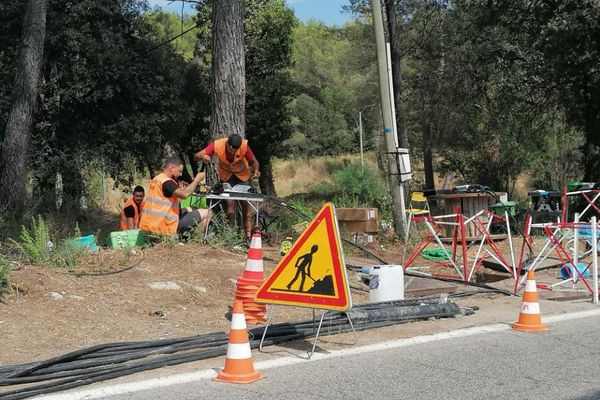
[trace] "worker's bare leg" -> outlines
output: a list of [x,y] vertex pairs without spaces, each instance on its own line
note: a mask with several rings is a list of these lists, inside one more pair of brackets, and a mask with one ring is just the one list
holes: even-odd
[[235,204],[233,200],[226,200],[226,211],[227,217],[230,223],[233,224],[235,223]]
[[242,212],[244,223],[245,232],[246,238],[250,238],[252,236],[253,216],[252,210],[247,202],[242,202]]
[[209,221],[209,215],[211,215],[212,214],[210,210],[206,209],[199,209],[198,211],[200,215],[200,219],[199,226],[202,227],[203,231],[205,229]]

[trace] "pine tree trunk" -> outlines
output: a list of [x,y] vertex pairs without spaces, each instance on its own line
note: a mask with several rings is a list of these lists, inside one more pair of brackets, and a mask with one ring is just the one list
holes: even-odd
[[423,133],[422,146],[424,162],[425,188],[428,189],[435,189],[433,168],[432,149],[431,117],[430,112],[425,108],[422,112],[422,124]]
[[46,26],[47,0],[27,0],[21,42],[21,47],[19,53],[14,84],[14,95],[13,104],[7,119],[5,136],[1,146],[0,159],[0,214],[8,215],[22,212],[25,201],[25,189],[27,170],[28,149],[34,126],[34,115],[37,104],[37,88],[41,72]]
[[259,179],[259,183],[261,192],[268,195],[275,196],[276,194],[274,183],[272,168],[272,163],[271,165],[270,159],[262,162],[260,166],[261,175]]
[[245,136],[245,97],[246,93],[245,80],[245,52],[243,38],[243,0],[215,0],[213,12],[212,63],[212,97],[210,131],[213,138],[223,137],[235,133]]

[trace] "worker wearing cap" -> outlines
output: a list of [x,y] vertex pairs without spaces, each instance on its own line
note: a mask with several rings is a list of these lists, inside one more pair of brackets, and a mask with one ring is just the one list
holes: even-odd
[[[229,183],[232,187],[238,184],[249,185],[249,180],[259,178],[260,174],[258,161],[249,146],[248,141],[237,134],[233,134],[226,138],[217,139],[195,155],[196,159],[206,163],[210,162],[213,155],[217,156],[217,171],[219,179],[222,183]],[[252,216],[248,204],[242,201],[242,210],[246,237],[249,242],[251,237],[252,223]],[[226,201],[226,210],[229,221],[233,223],[235,219],[234,201]]]

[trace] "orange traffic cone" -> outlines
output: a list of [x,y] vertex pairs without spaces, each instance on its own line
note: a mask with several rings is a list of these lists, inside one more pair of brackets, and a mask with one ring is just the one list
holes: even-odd
[[226,357],[224,369],[218,373],[214,380],[233,383],[251,383],[264,378],[264,376],[254,369],[243,307],[242,301],[235,299],[233,310]]
[[262,237],[262,236],[260,231],[254,231],[252,234],[252,238],[248,252],[246,264],[242,276],[240,280],[244,281],[249,284],[258,282],[259,286],[261,284],[264,278],[263,271]]
[[262,237],[260,230],[257,230],[253,232],[246,263],[242,276],[236,281],[236,291],[235,300],[242,300],[247,324],[259,324],[265,322],[266,305],[257,303],[253,300],[258,289],[262,284],[264,279],[263,270]]
[[533,270],[529,270],[528,272],[525,290],[523,295],[522,306],[518,321],[512,324],[512,328],[517,330],[530,332],[537,331],[547,331],[548,329],[546,325],[542,323],[536,284],[535,279],[535,275]]

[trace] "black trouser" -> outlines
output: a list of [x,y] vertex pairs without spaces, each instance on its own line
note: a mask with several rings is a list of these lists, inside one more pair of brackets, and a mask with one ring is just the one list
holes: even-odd
[[201,218],[200,212],[196,208],[192,211],[186,213],[180,217],[177,230],[178,233],[182,233],[187,231],[196,226],[199,222]]

